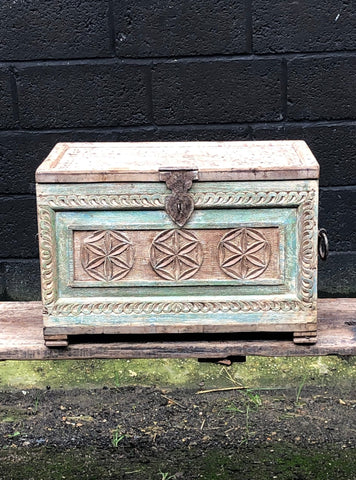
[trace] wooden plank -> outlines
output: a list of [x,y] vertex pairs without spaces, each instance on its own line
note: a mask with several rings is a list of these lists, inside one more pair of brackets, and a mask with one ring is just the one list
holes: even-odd
[[101,325],[99,321],[94,325],[67,324],[61,325],[54,322],[48,326],[48,320],[46,320],[45,332],[46,336],[81,335],[141,335],[192,334],[226,334],[226,336],[236,333],[260,333],[264,332],[286,333],[295,333],[302,332],[302,337],[306,335],[306,332],[314,332],[314,336],[316,326],[315,322],[306,323],[304,318],[297,317],[298,323],[294,322],[286,323],[286,320],[279,318],[275,323],[253,322],[247,319],[245,322],[223,323],[221,318],[212,317],[210,323],[190,324],[188,322],[184,323],[178,321],[165,324],[151,324],[143,320],[138,323],[133,324],[118,323],[110,325],[105,324]]
[[45,343],[46,347],[54,347],[59,348],[59,347],[63,348],[68,346],[68,341],[66,340],[45,340]]
[[319,165],[304,141],[253,141],[251,142],[161,142],[85,143],[59,143],[37,170],[36,179],[38,183],[107,182],[121,182],[134,181],[138,182],[159,181],[159,168],[191,168],[199,170],[199,181],[222,181],[275,180],[319,178]]
[[149,336],[116,336],[115,341],[111,338],[102,338],[107,342],[93,343],[93,339],[88,338],[89,343],[74,343],[75,337],[71,338],[68,348],[46,348],[44,344],[42,320],[42,307],[40,302],[0,302],[0,360],[51,359],[112,358],[221,358],[233,356],[303,356],[326,355],[356,355],[356,299],[341,299],[322,299],[318,301],[318,340],[316,344],[306,345],[295,345],[292,338],[278,340],[275,336],[261,334],[257,337],[236,334],[198,335],[189,338],[182,336],[182,340],[166,335],[160,338]]

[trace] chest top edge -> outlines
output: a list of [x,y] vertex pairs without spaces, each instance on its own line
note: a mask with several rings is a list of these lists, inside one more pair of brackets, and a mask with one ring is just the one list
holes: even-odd
[[184,169],[191,168],[199,171],[199,181],[234,181],[319,179],[319,165],[305,141],[291,141],[214,142],[132,142],[110,143],[58,143],[37,170],[35,179],[39,183],[71,183],[141,182],[160,181],[160,169],[165,168]]

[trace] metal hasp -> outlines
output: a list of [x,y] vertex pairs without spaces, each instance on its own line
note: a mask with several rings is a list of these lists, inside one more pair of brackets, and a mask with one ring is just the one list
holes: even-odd
[[169,189],[172,191],[171,195],[167,196],[165,202],[165,210],[170,217],[177,225],[181,227],[188,221],[194,210],[194,201],[192,195],[188,193],[189,190],[192,186],[192,182],[198,179],[198,169],[170,168],[162,168],[159,170],[160,176],[160,181],[164,181]]

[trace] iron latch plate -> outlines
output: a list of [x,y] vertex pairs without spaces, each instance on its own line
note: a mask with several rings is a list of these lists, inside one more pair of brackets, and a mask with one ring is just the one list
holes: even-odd
[[188,193],[194,180],[198,180],[199,174],[197,168],[189,168],[189,169],[170,167],[172,168],[161,168],[159,171],[160,177],[160,181],[164,181],[172,193],[166,197],[165,204],[165,210],[172,220],[180,227],[184,226],[194,211],[194,201],[192,195]]

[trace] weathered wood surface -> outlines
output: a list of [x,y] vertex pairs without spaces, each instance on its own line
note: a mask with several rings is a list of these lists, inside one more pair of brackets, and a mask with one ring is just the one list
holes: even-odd
[[[249,142],[203,142],[59,143],[36,171],[43,303],[46,311],[44,322],[47,345],[55,346],[59,335],[98,334],[214,334],[218,332],[292,332],[297,343],[315,340],[316,318],[316,274],[318,163],[304,141],[255,141]],[[174,209],[180,214],[187,209],[192,215],[184,229],[178,229],[170,217]]]
[[[58,211],[39,205],[40,245],[42,276],[42,295],[45,305],[51,313],[45,320],[45,327],[57,330],[46,331],[48,335],[61,333],[76,334],[71,328],[77,325],[90,329],[96,325],[100,328],[120,325],[120,331],[104,333],[121,333],[124,327],[126,333],[142,333],[140,322],[153,333],[169,333],[159,329],[169,326],[178,333],[177,325],[190,325],[190,332],[208,332],[207,328],[221,326],[221,331],[302,331],[301,324],[316,323],[316,309],[312,308],[316,300],[316,263],[314,259],[316,251],[317,231],[316,195],[317,181],[301,182],[288,182],[287,192],[296,189],[297,196],[280,192],[283,206],[292,208],[264,208],[198,209],[189,223],[189,231],[197,229],[196,235],[202,238],[209,233],[212,225],[216,230],[225,229],[230,232],[231,224],[239,227],[239,231],[260,232],[279,228],[278,240],[269,235],[268,245],[277,252],[277,256],[272,254],[272,263],[277,260],[269,278],[260,270],[261,278],[251,278],[244,272],[234,271],[235,278],[220,270],[221,259],[217,241],[213,241],[216,267],[199,279],[200,272],[204,273],[204,263],[193,276],[183,280],[167,280],[153,271],[147,241],[141,263],[146,261],[151,277],[139,274],[136,280],[131,278],[138,265],[136,263],[124,278],[108,280],[86,279],[78,269],[81,248],[76,247],[77,232],[98,231],[99,236],[117,229],[120,234],[124,233],[134,244],[134,230],[153,232],[171,228],[172,224],[165,212],[157,210],[117,210],[113,209],[88,211],[82,210],[82,201],[66,211]],[[181,260],[181,254],[172,254],[166,259],[174,265]],[[251,182],[250,186],[245,182],[244,187],[254,195],[259,182]],[[90,263],[97,266],[110,256],[106,254]],[[86,185],[95,200],[96,185]],[[133,249],[141,254],[144,246],[133,244]],[[214,254],[206,251],[207,261]],[[299,191],[302,182],[307,190]],[[260,195],[256,201],[260,207]],[[48,201],[51,206],[53,201],[48,197]],[[299,261],[295,251],[300,253]],[[176,277],[174,270],[170,275]],[[73,257],[73,248],[77,252]],[[156,330],[152,330],[153,322]]]
[[102,143],[59,143],[36,171],[36,180],[40,183],[102,182],[149,181],[159,181],[159,169],[175,167],[180,168],[193,168],[199,170],[199,181],[229,181],[305,179],[316,179],[319,175],[319,165],[304,141],[255,141],[251,142],[166,142]]
[[[81,282],[82,287],[91,286],[92,280],[112,282],[119,279],[118,286],[122,285],[122,279],[126,277],[137,285],[143,285],[144,281],[156,282],[157,279],[176,280],[187,279],[193,277],[198,280],[219,281],[230,279],[243,281],[258,278],[257,286],[266,279],[274,279],[274,284],[282,282],[281,278],[279,253],[280,247],[280,229],[276,227],[265,227],[260,229],[224,229],[184,230],[172,229],[159,232],[155,230],[129,230],[124,232],[117,230],[107,230],[99,232],[82,230],[73,232],[73,282]],[[256,254],[261,263],[261,267],[254,269],[251,273],[243,270],[240,263],[236,262],[229,267],[225,268],[223,263],[232,253],[225,248],[226,235],[240,236],[236,242],[239,246],[244,232],[255,237],[249,237],[250,244],[259,242],[260,247]],[[162,248],[170,247],[167,254],[171,254],[172,244],[178,252],[184,242],[189,244],[191,248],[181,254],[182,261],[172,261],[160,268],[159,264],[163,257]],[[93,266],[94,260],[105,253],[110,254],[109,265],[104,273],[104,262]],[[110,243],[110,250],[105,248],[105,242]],[[100,247],[99,256],[96,250]],[[111,257],[115,262],[110,262]]]
[[68,348],[49,349],[44,346],[42,327],[41,302],[0,302],[0,360],[11,359],[70,359],[93,358],[205,358],[225,358],[231,356],[302,356],[325,355],[356,355],[356,299],[321,299],[318,303],[318,343],[310,345],[294,345],[292,338],[277,340],[271,336],[260,335],[258,339],[247,335],[203,336],[195,335],[194,338],[162,336],[158,342],[157,337],[143,336],[117,336],[114,342],[112,337],[104,339],[107,343],[95,343],[90,337],[85,341],[93,343],[73,343],[79,340],[73,337]]

